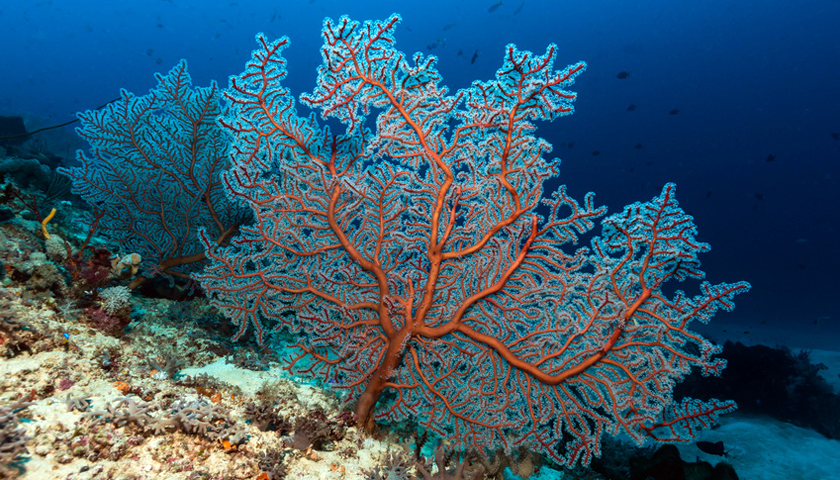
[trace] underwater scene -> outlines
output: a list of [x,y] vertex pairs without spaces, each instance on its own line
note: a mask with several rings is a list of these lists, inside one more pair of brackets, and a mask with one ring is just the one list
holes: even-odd
[[840,226],[840,61],[838,1],[594,1],[480,0],[377,1],[145,0],[138,2],[44,0],[0,3],[0,480],[278,480],[282,479],[449,480],[625,480],[840,479]]

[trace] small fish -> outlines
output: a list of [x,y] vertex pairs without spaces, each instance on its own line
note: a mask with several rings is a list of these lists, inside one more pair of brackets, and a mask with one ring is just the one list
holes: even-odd
[[770,162],[772,162],[776,160],[776,156],[774,154],[770,154],[766,157],[765,161],[769,163]]
[[457,23],[452,23],[445,25],[443,28],[444,31],[448,30],[457,26]]
[[640,149],[642,148],[642,144],[641,143],[637,143],[634,147],[636,149]]
[[834,132],[833,133],[832,131],[831,136],[834,140],[840,140],[840,133]]
[[444,47],[446,44],[446,38],[442,39],[438,38],[435,42],[426,46],[427,50],[432,50],[438,47]]
[[512,15],[516,15],[520,13],[524,7],[525,6],[525,2],[523,1],[518,8],[514,11]]
[[476,61],[478,57],[478,52],[477,49],[471,59],[470,64],[474,64]]
[[457,56],[463,56],[463,50],[461,49],[459,49],[457,53]]
[[600,151],[596,150],[592,152],[593,157],[594,156],[596,156],[600,155]]
[[617,79],[625,79],[629,77],[630,76],[629,72],[625,71],[620,71],[616,76]]
[[633,111],[638,107],[634,104],[630,104],[627,108],[628,111]]
[[494,4],[489,7],[488,9],[488,13],[491,13],[498,9],[502,4],[502,1],[500,0],[501,1],[497,4]]
[[670,113],[668,114],[672,115],[676,115],[680,112],[679,111],[678,109],[674,109],[668,112]]
[[699,441],[695,444],[700,450],[706,453],[714,455],[722,456],[726,457],[727,455],[724,449],[724,445],[722,441],[715,442],[715,443],[704,441]]

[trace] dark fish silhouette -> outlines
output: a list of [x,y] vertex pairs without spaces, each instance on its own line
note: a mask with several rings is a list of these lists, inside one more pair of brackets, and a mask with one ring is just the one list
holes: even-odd
[[457,53],[458,56],[463,56],[463,50],[461,49],[459,49]]
[[574,142],[568,142],[567,148],[570,149],[574,146]]
[[758,200],[762,200],[764,199],[763,194],[759,193],[757,193],[753,196]]
[[676,115],[680,112],[679,111],[678,109],[674,109],[668,112],[670,113],[668,114],[672,115]]
[[714,455],[722,456],[726,457],[727,455],[724,449],[724,445],[722,441],[719,441],[714,443],[705,441],[697,441],[696,445],[700,450],[706,453]]
[[633,111],[638,107],[634,104],[630,104],[627,108],[628,111]]
[[474,64],[476,61],[478,57],[478,52],[477,49],[471,59],[470,64]]
[[770,162],[772,162],[776,160],[776,156],[774,154],[770,154],[766,157],[765,161],[769,163]]
[[498,9],[502,4],[502,1],[500,0],[500,2],[496,4],[491,5],[488,9],[488,13],[491,13]]
[[596,156],[600,155],[600,151],[596,150],[592,152],[593,157],[594,156]]
[[621,71],[623,72],[619,72],[616,76],[616,78],[621,79],[625,79],[629,77],[630,76],[629,72],[625,71]]
[[444,26],[443,29],[445,31],[455,27],[457,24],[456,23],[452,23]]
[[525,5],[525,4],[524,0],[520,5],[513,13],[513,15],[516,15],[521,12]]
[[444,47],[446,43],[446,38],[442,39],[438,38],[435,42],[426,46],[427,50],[431,50],[436,48],[439,47]]
[[634,147],[636,149],[640,149],[642,148],[642,144],[641,143],[637,143]]
[[831,136],[834,140],[840,140],[840,133],[834,132],[833,133],[832,131]]

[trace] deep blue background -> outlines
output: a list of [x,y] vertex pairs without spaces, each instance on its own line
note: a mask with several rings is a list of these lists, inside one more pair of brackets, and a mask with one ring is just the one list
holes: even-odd
[[[563,159],[561,180],[578,199],[589,190],[614,213],[626,203],[653,198],[667,180],[677,182],[680,204],[696,218],[701,238],[714,248],[703,260],[711,282],[750,280],[754,291],[738,299],[737,311],[719,318],[751,325],[761,322],[792,327],[816,336],[834,335],[840,345],[839,220],[840,141],[830,135],[840,132],[840,39],[837,33],[840,1],[709,0],[704,2],[591,0],[584,2],[513,0],[488,13],[493,0],[384,2],[306,0],[302,2],[190,0],[118,2],[74,1],[3,2],[0,11],[0,114],[31,114],[43,118],[42,125],[70,120],[75,111],[93,108],[117,96],[119,87],[142,94],[154,85],[153,72],[166,72],[181,58],[187,58],[195,85],[205,85],[213,78],[226,87],[228,76],[242,72],[258,32],[290,37],[288,86],[297,94],[312,90],[320,54],[322,18],[347,14],[356,19],[383,19],[396,10],[405,18],[397,33],[399,49],[437,54],[445,84],[453,89],[465,87],[474,79],[489,79],[500,65],[506,43],[542,53],[551,42],[560,45],[558,67],[583,59],[590,65],[573,89],[579,93],[576,114],[542,127],[539,133],[555,145],[554,153]],[[622,70],[630,74],[625,80],[615,77]]]

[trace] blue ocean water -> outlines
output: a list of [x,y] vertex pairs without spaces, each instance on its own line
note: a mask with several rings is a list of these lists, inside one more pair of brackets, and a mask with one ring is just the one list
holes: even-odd
[[840,3],[832,1],[592,1],[584,2],[509,0],[494,8],[493,0],[397,2],[315,0],[295,2],[235,1],[63,1],[3,2],[0,9],[0,115],[30,114],[54,124],[71,120],[75,112],[96,107],[116,97],[121,87],[142,95],[155,84],[154,72],[167,72],[180,58],[187,58],[195,86],[215,80],[225,87],[229,76],[243,71],[257,32],[290,37],[288,87],[297,94],[312,90],[320,55],[322,18],[384,19],[396,10],[405,19],[397,32],[398,47],[408,53],[419,51],[438,56],[444,83],[454,90],[494,75],[507,42],[542,54],[549,42],[559,45],[558,67],[584,59],[589,67],[573,88],[579,94],[575,114],[539,128],[563,161],[560,182],[568,185],[573,198],[592,190],[614,212],[630,202],[650,200],[668,180],[678,183],[680,205],[696,218],[701,238],[713,247],[703,260],[711,282],[749,280],[753,291],[738,298],[736,312],[715,318],[750,326],[761,323],[792,329],[837,344],[840,321],[836,305],[840,259],[837,209],[840,205],[840,96],[838,92],[840,40],[836,32]]

